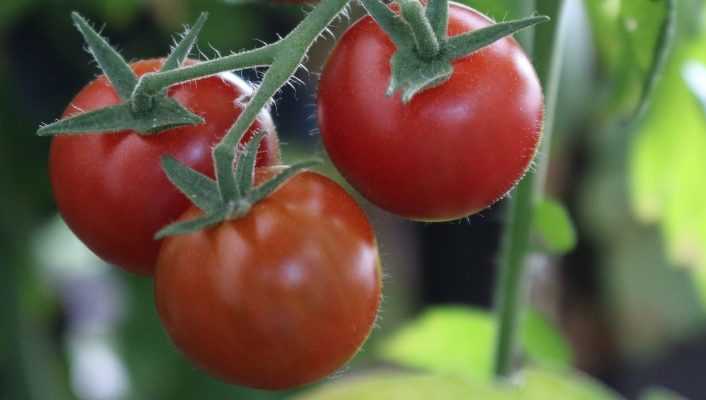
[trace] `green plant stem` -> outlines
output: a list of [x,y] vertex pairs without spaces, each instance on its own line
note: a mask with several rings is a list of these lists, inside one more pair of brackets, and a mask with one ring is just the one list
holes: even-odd
[[[498,326],[498,335],[496,343],[494,371],[497,378],[506,378],[512,375],[514,356],[517,352],[519,327],[523,316],[526,293],[526,281],[525,266],[532,226],[532,217],[534,206],[542,194],[547,167],[553,125],[563,46],[560,29],[562,22],[560,10],[563,10],[564,0],[548,0],[551,4],[550,10],[541,10],[554,21],[550,26],[552,41],[541,40],[537,53],[543,55],[549,62],[545,64],[538,63],[538,74],[543,84],[546,104],[542,143],[538,155],[538,164],[535,171],[529,171],[516,188],[508,205],[508,218],[506,228],[501,245],[500,269],[496,291],[496,301]],[[532,42],[531,37],[525,36],[525,46]],[[550,48],[549,54],[543,54],[544,47]]]

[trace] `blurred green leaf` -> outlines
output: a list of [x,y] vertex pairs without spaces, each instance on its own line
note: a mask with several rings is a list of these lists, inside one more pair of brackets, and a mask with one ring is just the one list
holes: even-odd
[[653,71],[653,64],[668,13],[669,0],[595,0],[585,2],[591,23],[603,71],[609,82],[608,93],[609,101],[604,102],[605,111],[624,113],[632,113],[639,106],[644,89],[649,91],[649,85],[645,85]]
[[683,71],[687,63],[706,62],[706,34],[695,37],[682,35],[680,43],[667,65],[664,78],[656,88],[653,101],[653,112],[647,115],[637,134],[631,149],[630,160],[631,200],[634,209],[641,221],[659,223],[667,245],[667,252],[671,261],[677,264],[691,267],[698,283],[703,287],[702,300],[706,303],[706,206],[706,188],[703,184],[706,180],[706,119],[701,108],[683,79]]
[[685,400],[685,398],[675,392],[665,388],[660,387],[648,388],[641,396],[640,399],[643,400]]
[[[496,326],[493,316],[488,312],[468,307],[456,306],[443,306],[428,309],[419,317],[405,326],[396,333],[382,341],[377,349],[379,354],[383,359],[406,366],[424,369],[440,373],[450,373],[469,377],[482,382],[490,381],[491,375]],[[534,361],[561,367],[568,367],[571,359],[570,348],[553,326],[536,311],[530,311],[523,327],[522,341],[528,354]]]
[[573,356],[571,348],[566,340],[561,335],[557,327],[538,311],[530,307],[523,323],[523,335],[522,339],[528,356],[532,361],[559,369],[566,369],[570,368]]
[[560,399],[587,400],[618,399],[616,395],[601,385],[578,373],[560,373],[544,370],[529,369],[523,373],[517,386],[513,386],[490,383],[483,384],[453,376],[391,373],[383,373],[356,378],[330,384],[298,396],[294,400],[418,400],[439,399],[532,400]]
[[557,201],[545,198],[536,204],[534,211],[533,222],[535,230],[541,235],[542,245],[552,253],[563,254],[572,250],[576,244],[576,232],[572,221],[566,209]]

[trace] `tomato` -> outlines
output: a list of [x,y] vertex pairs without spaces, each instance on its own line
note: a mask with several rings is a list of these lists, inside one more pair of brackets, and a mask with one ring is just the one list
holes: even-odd
[[[251,88],[233,74],[223,74],[173,86],[167,93],[187,108],[205,119],[205,124],[172,129],[150,136],[141,136],[131,131],[109,134],[57,136],[52,140],[49,163],[50,177],[58,209],[73,232],[93,251],[104,260],[138,274],[151,274],[155,265],[160,243],[152,239],[156,231],[178,218],[191,204],[169,181],[160,166],[160,157],[169,154],[202,173],[213,176],[211,149],[223,137],[243,109],[236,101],[242,96],[251,94]],[[64,113],[65,117],[84,111],[88,111],[121,103],[121,99],[104,76],[100,76],[81,90],[72,101]],[[271,118],[267,112],[263,112],[248,134],[253,135],[255,127],[268,131],[258,161],[259,165],[277,164],[279,157],[279,148],[276,133]],[[159,70],[163,61],[154,59],[132,63],[132,68],[138,76]]]
[[[367,218],[351,197],[337,184],[325,177],[311,172],[304,172],[292,178],[269,197],[253,206],[252,210],[242,218],[225,222],[211,229],[164,239],[155,274],[155,293],[157,308],[166,330],[178,348],[201,367],[231,383],[266,389],[284,389],[312,382],[335,371],[354,355],[368,336],[375,319],[380,300],[381,276],[375,238]],[[180,219],[185,220],[199,216],[201,211],[193,207]]]
[[[403,104],[398,93],[389,97],[385,94],[391,75],[390,60],[396,47],[370,16],[366,16],[350,27],[341,38],[329,58],[322,73],[318,91],[318,116],[323,143],[332,161],[346,179],[369,200],[384,209],[410,219],[429,221],[453,220],[478,212],[503,197],[526,172],[538,148],[543,117],[543,97],[538,79],[528,58],[514,39],[504,38],[477,52],[453,62],[454,72],[447,82],[419,93],[407,104]],[[452,36],[488,26],[492,21],[471,8],[450,2],[448,33]]]

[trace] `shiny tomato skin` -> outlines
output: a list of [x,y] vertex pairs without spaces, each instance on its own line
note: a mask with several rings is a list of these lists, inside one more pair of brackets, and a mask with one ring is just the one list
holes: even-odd
[[[440,221],[458,219],[480,211],[504,196],[528,169],[538,147],[543,117],[543,96],[538,79],[528,58],[514,39],[505,38],[471,55],[453,62],[454,72],[447,82],[419,93],[405,106],[401,101],[399,93],[389,97],[385,94],[390,78],[390,59],[396,48],[371,17],[366,16],[351,26],[339,41],[324,67],[318,90],[318,112],[321,135],[328,154],[343,176],[369,200],[384,209],[410,219],[428,221]],[[452,36],[484,27],[491,23],[488,18],[465,6],[450,2],[448,33]]]
[[[149,136],[141,136],[130,130],[113,134],[86,134],[54,137],[50,149],[49,170],[53,190],[58,209],[69,227],[93,252],[106,261],[135,273],[149,275],[153,272],[160,244],[152,238],[156,231],[178,218],[191,204],[169,181],[159,165],[162,155],[171,155],[202,173],[213,176],[211,149],[225,134],[240,113],[243,106],[235,103],[243,95],[252,91],[241,79],[228,73],[172,86],[167,93],[187,108],[205,119],[205,124],[172,129]],[[64,113],[64,117],[120,103],[121,99],[104,76],[100,76],[82,89],[74,98]],[[268,113],[264,111],[249,133],[254,133],[254,126],[268,131],[258,161],[258,165],[271,165],[279,162],[279,147],[273,123]],[[134,62],[131,66],[138,76],[158,70],[164,61],[157,59]]]
[[[255,205],[249,214],[239,219],[226,222],[205,231],[166,238],[162,246],[155,275],[155,293],[157,308],[166,330],[176,345],[186,356],[206,370],[230,383],[271,390],[295,387],[321,379],[343,365],[357,352],[373,327],[380,301],[381,275],[374,233],[362,210],[340,186],[327,178],[311,172],[304,172],[294,177],[270,197]],[[192,207],[181,219],[189,219],[199,215],[200,211]]]

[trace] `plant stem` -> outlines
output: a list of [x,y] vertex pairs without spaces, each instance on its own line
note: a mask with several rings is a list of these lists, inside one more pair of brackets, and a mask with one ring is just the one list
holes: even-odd
[[[546,5],[551,2],[551,9],[542,12],[551,17],[554,22],[549,26],[551,30],[551,40],[540,40],[537,53],[542,55],[544,60],[549,60],[544,64],[538,63],[538,74],[544,89],[546,105],[543,137],[538,154],[538,166],[536,171],[530,171],[518,185],[508,203],[508,221],[501,245],[500,269],[496,290],[496,301],[498,325],[498,335],[496,345],[494,372],[497,378],[507,378],[513,373],[513,361],[518,345],[518,333],[524,311],[524,300],[526,296],[526,282],[525,265],[532,225],[533,207],[542,194],[548,161],[549,149],[552,134],[558,84],[560,74],[563,43],[561,36],[563,0],[545,0]],[[524,36],[525,47],[533,41],[531,36]],[[544,54],[546,48],[551,49]]]
[[274,57],[274,62],[265,75],[260,85],[233,126],[222,140],[214,149],[213,155],[218,184],[222,194],[230,193],[235,190],[235,183],[231,178],[231,171],[235,155],[235,147],[244,133],[255,120],[261,109],[266,106],[272,97],[298,69],[308,50],[315,40],[328,25],[344,8],[349,0],[324,0],[287,36],[275,44],[277,50]]

